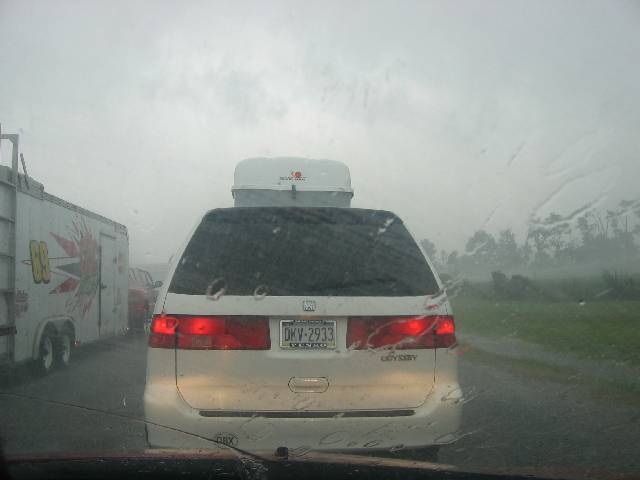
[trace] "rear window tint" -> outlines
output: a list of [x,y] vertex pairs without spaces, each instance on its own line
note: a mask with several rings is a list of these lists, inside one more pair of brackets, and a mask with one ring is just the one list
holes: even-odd
[[228,295],[317,296],[416,296],[435,293],[438,289],[434,276],[417,245],[399,218],[389,212],[358,209],[330,208],[237,208],[216,210],[207,214],[195,232],[180,260],[169,289],[170,293],[204,295],[209,285],[214,284],[214,291],[224,286]]

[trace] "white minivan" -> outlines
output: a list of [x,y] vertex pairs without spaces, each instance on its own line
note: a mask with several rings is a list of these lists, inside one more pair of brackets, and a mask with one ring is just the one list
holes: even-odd
[[[343,164],[295,159],[253,159],[236,171],[236,187],[243,168],[266,167],[277,179],[271,187],[251,184],[252,201],[235,189],[236,205],[242,202],[268,204],[216,209],[206,213],[175,260],[165,286],[159,295],[150,332],[144,402],[148,440],[151,447],[178,448],[208,448],[214,442],[252,452],[273,452],[284,446],[291,452],[427,449],[431,452],[454,438],[461,421],[461,392],[458,384],[456,356],[449,351],[456,344],[455,327],[450,304],[432,265],[398,216],[389,211],[349,208],[350,191],[343,185],[332,189],[326,184],[334,173],[346,170]],[[320,187],[312,183],[310,175],[323,173],[330,206],[318,206]]]

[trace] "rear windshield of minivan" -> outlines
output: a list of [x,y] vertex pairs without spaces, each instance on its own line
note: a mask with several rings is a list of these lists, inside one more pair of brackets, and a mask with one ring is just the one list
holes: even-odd
[[332,208],[239,207],[210,211],[195,232],[179,262],[169,288],[170,293],[196,295],[224,291],[225,295],[318,296],[417,296],[435,293],[439,289],[434,276],[416,243],[399,218],[390,212],[360,209]]

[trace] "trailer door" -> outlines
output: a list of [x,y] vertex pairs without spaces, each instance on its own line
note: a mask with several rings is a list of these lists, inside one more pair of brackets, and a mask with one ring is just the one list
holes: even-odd
[[116,270],[117,257],[116,253],[115,238],[105,234],[100,234],[100,250],[101,254],[100,261],[100,299],[99,303],[100,307],[99,312],[99,333],[100,337],[107,337],[115,335],[116,329],[116,315],[115,292]]

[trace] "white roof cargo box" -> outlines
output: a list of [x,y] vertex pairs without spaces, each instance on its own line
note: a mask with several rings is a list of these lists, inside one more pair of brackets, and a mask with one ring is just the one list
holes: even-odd
[[290,157],[279,157],[277,158],[251,158],[242,161],[236,166],[232,191],[236,207],[263,206],[316,206],[349,207],[353,193],[348,166],[340,162],[331,160],[318,160]]

